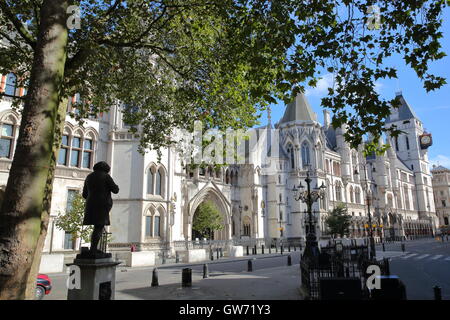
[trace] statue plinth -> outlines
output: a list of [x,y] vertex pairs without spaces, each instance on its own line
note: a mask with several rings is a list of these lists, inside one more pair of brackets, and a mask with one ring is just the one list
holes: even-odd
[[77,255],[73,263],[67,265],[70,269],[68,292],[67,300],[114,300],[115,296],[115,283],[116,267],[121,263],[113,260],[110,253],[98,252],[92,253],[86,248],[82,248],[81,253]]

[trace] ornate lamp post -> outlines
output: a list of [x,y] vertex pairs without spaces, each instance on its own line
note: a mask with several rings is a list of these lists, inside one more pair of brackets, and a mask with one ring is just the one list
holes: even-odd
[[[360,164],[363,166],[365,174],[365,182],[366,182],[365,186],[366,194],[366,198],[368,210],[368,226],[369,232],[370,252],[370,258],[373,259],[377,256],[376,255],[375,244],[373,236],[373,229],[371,216],[370,207],[370,199],[371,201],[370,192],[370,188],[367,175],[367,162]],[[355,169],[354,174],[359,174],[357,169]]]
[[319,199],[323,199],[325,196],[325,190],[326,188],[323,182],[320,188],[315,188],[311,191],[310,183],[312,181],[309,175],[309,171],[307,171],[307,176],[305,180],[307,186],[306,191],[300,181],[298,188],[294,186],[293,191],[295,201],[301,201],[307,205],[308,219],[308,223],[309,227],[308,233],[306,237],[306,245],[303,257],[313,258],[318,256],[318,245],[315,232],[315,228],[313,220],[312,205]]

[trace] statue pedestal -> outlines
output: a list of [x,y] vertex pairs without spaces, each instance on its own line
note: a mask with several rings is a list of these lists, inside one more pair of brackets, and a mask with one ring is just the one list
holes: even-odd
[[[120,263],[112,259],[110,254],[98,254],[91,256],[82,253],[77,256],[73,263],[67,265],[71,271],[69,278],[68,294],[67,299],[70,300],[114,300],[115,296],[115,282],[116,268]],[[80,283],[73,283],[78,281]]]

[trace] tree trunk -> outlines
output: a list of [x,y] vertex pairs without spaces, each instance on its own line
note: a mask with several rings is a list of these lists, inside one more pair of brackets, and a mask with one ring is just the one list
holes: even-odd
[[60,102],[60,95],[64,74],[68,33],[66,24],[68,0],[44,0],[41,10],[39,33],[36,44],[28,94],[25,101],[15,155],[10,172],[3,202],[0,213],[0,282],[0,299],[18,299],[31,298],[30,294],[35,285],[40,253],[46,233],[51,195],[51,187],[48,183],[53,180],[53,172],[55,165],[52,159],[54,153],[55,137],[54,137]]

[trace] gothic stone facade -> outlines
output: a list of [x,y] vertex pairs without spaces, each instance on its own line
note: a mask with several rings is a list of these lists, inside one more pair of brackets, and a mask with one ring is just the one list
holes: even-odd
[[[200,168],[190,171],[183,167],[180,156],[172,147],[162,151],[162,158],[158,162],[156,152],[150,151],[143,155],[138,152],[138,140],[131,134],[123,121],[120,104],[113,106],[109,112],[87,120],[82,127],[67,116],[54,182],[50,224],[44,252],[69,252],[79,247],[80,239],[72,239],[70,234],[55,227],[54,218],[69,207],[74,192],[82,189],[84,179],[97,161],[105,160],[112,166],[111,174],[120,188],[119,194],[113,196],[114,206],[112,210],[110,231],[112,235],[111,250],[128,250],[133,243],[141,250],[174,251],[173,243],[192,239],[192,226],[194,214],[199,204],[208,199],[214,202],[222,214],[224,229],[214,233],[214,239],[283,238],[304,238],[306,231],[306,205],[293,199],[292,188],[306,177],[307,169],[311,174],[313,187],[324,183],[327,188],[326,198],[314,205],[317,233],[326,238],[325,216],[339,203],[344,203],[352,217],[351,236],[361,237],[367,234],[368,207],[366,202],[368,189],[371,196],[370,205],[379,236],[387,237],[429,233],[437,224],[426,148],[422,148],[418,138],[423,134],[423,125],[400,94],[402,105],[388,120],[386,125],[396,125],[406,133],[390,143],[395,146],[384,155],[364,158],[360,149],[352,151],[343,138],[344,128],[334,130],[330,125],[330,115],[325,111],[323,125],[319,123],[304,95],[299,95],[286,109],[284,116],[275,126],[280,138],[279,145],[269,147],[280,152],[270,158],[273,171],[265,176],[266,157],[259,147],[248,155],[251,160],[248,164],[233,165],[216,170],[212,168]],[[12,110],[10,97],[3,97],[0,103],[0,121],[2,128],[0,147],[0,187],[5,187],[14,151],[20,122],[20,114]],[[1,90],[5,90],[9,78],[3,77]],[[23,95],[23,89],[15,88],[13,93]]]

